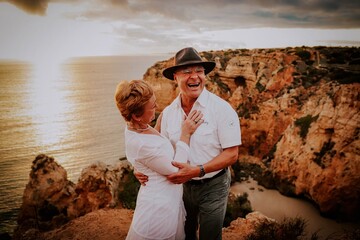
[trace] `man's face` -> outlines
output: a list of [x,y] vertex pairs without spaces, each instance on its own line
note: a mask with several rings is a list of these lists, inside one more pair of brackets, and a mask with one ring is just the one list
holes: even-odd
[[205,77],[204,68],[200,65],[192,65],[194,66],[189,66],[181,68],[178,69],[174,74],[174,79],[177,83],[182,94],[183,95],[190,98],[197,98],[201,93],[204,88],[206,79]]

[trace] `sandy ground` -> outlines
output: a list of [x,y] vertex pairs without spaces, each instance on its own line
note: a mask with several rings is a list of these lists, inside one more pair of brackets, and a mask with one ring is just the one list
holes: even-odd
[[101,240],[114,239],[121,240],[126,238],[127,233],[130,226],[133,214],[133,210],[123,209],[100,209],[102,210],[95,211],[85,215],[72,221],[60,228],[47,233],[44,235],[45,239],[62,240],[90,240],[96,239]]
[[[70,222],[58,229],[46,233],[42,235],[43,239],[60,240],[95,240],[93,239],[102,240],[110,240],[114,239],[121,240],[125,239],[130,225],[133,214],[133,210],[123,209],[102,209],[87,214]],[[239,234],[238,229],[234,229],[230,227],[223,231],[223,240],[239,240]]]

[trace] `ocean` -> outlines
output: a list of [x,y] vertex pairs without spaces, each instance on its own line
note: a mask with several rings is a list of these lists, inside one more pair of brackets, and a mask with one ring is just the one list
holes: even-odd
[[51,156],[66,169],[69,180],[76,183],[82,169],[97,161],[101,161],[107,164],[112,164],[125,156],[123,134],[124,122],[116,107],[114,100],[115,85],[124,80],[141,79],[148,68],[158,61],[167,59],[171,56],[109,56],[107,57],[86,57],[69,59],[61,64],[57,63],[47,62],[41,65],[23,62],[7,61],[0,61],[0,155],[0,233],[7,232],[11,233],[16,225],[16,218],[21,205],[23,192],[28,181],[32,162],[38,154],[43,153]]

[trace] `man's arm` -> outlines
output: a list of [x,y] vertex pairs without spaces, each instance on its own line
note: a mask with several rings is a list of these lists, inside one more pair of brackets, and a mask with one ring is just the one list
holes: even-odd
[[[238,146],[235,146],[224,149],[224,151],[210,161],[203,165],[206,174],[208,173],[220,170],[232,165],[237,161],[238,157]],[[192,166],[188,164],[184,163],[173,162],[174,166],[179,168],[178,172],[170,175],[166,178],[171,182],[175,184],[181,184],[190,180],[195,177],[198,177],[200,173],[200,167],[196,166]]]

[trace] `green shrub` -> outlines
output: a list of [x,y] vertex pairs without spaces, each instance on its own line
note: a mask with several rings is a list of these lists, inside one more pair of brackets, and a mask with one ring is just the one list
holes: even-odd
[[306,62],[308,60],[310,60],[311,54],[309,51],[304,50],[300,48],[296,49],[296,55],[298,55],[302,60]]
[[249,109],[247,108],[245,104],[241,103],[237,108],[237,112],[239,117],[247,119],[250,117]]
[[202,56],[207,60],[209,61],[213,60],[213,54],[210,52],[202,52]]
[[307,116],[300,118],[295,121],[295,125],[299,127],[300,127],[300,136],[304,139],[306,138],[309,128],[312,122],[317,120],[318,116],[312,117],[311,115],[307,115]]
[[246,119],[249,119],[251,114],[255,114],[260,112],[260,110],[258,106],[249,101],[249,102],[242,103],[238,106],[236,111],[237,111],[239,117],[242,117]]
[[139,182],[136,178],[133,173],[133,171],[129,171],[127,176],[125,172],[125,177],[123,182],[120,184],[119,188],[121,189],[119,192],[119,198],[124,208],[133,209],[135,209],[137,196],[140,187],[140,183]]
[[229,199],[227,206],[223,227],[226,227],[230,225],[231,221],[232,221],[240,217],[240,218],[244,218],[247,214],[253,212],[250,201],[248,199],[248,194],[245,192],[244,194],[237,196],[233,199],[233,196],[230,196]]
[[313,161],[322,168],[324,168],[326,167],[324,162],[322,161],[323,157],[327,154],[331,154],[330,155],[332,158],[334,154],[335,156],[336,151],[331,149],[334,147],[335,143],[336,142],[332,142],[329,138],[329,141],[324,143],[320,151],[321,152],[314,152],[315,157]]
[[262,92],[267,88],[264,86],[258,81],[256,84],[255,88],[256,86],[256,88],[259,92],[260,94]]
[[[263,222],[258,225],[253,233],[247,236],[245,240],[292,240],[305,239],[305,235],[306,221],[299,217],[294,218],[285,218],[281,223],[275,222]],[[311,238],[312,240],[318,239],[315,232]]]
[[348,71],[341,69],[334,69],[336,68],[332,69],[330,74],[329,75],[330,79],[335,81],[341,84],[345,84],[360,83],[360,74],[355,72]]
[[217,85],[218,85],[222,92],[226,93],[230,91],[230,87],[228,85],[221,81],[220,77],[218,73],[214,73],[216,74],[211,78],[210,77],[210,81],[211,81]]
[[277,149],[277,143],[275,143],[268,153],[266,154],[268,155],[264,155],[263,158],[264,161],[269,162],[273,159],[274,159],[274,155]]
[[249,163],[237,161],[237,162],[232,165],[231,167],[233,171],[234,175],[234,180],[237,182],[241,182],[249,179],[250,176],[256,180],[260,179],[263,171],[260,165],[253,163]]

